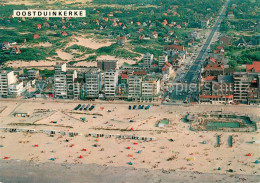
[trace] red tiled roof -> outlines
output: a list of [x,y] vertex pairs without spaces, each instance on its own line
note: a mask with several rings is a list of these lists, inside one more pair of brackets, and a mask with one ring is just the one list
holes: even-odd
[[41,24],[37,24],[37,26],[36,24],[37,28],[41,29],[39,28],[41,28]]
[[146,75],[147,74],[146,71],[136,71],[132,74],[137,75]]
[[166,67],[164,67],[160,70],[164,71],[168,71],[168,68]]
[[233,97],[233,95],[228,95],[224,96],[224,98],[232,99]]
[[16,53],[21,53],[21,52],[18,46],[14,45],[13,48],[14,48]]
[[210,61],[214,63],[216,63],[216,59],[212,57],[210,57]]
[[126,74],[122,74],[121,77],[121,79],[127,79],[128,77],[128,75]]
[[260,72],[260,61],[254,61],[253,64],[248,64],[246,67],[246,71],[249,72]]
[[34,34],[33,37],[35,39],[40,38],[39,34]]
[[182,45],[164,45],[164,50],[173,50],[171,49],[182,51],[184,50],[184,46]]
[[221,96],[217,95],[201,95],[198,97],[203,98],[221,98]]
[[218,46],[217,49],[220,50],[225,48],[222,46]]
[[208,76],[205,78],[202,79],[206,81],[211,81],[216,79],[216,76]]
[[68,35],[66,31],[62,31],[61,34],[63,36],[67,36]]
[[166,62],[164,66],[165,67],[171,67],[172,65],[168,62]]
[[224,66],[222,65],[208,65],[204,68],[207,70],[223,70],[224,68]]

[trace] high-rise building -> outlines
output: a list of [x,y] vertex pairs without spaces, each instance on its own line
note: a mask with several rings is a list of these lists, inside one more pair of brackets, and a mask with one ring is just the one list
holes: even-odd
[[141,97],[142,93],[142,76],[138,75],[130,75],[128,78],[128,90],[129,98],[137,98]]
[[152,64],[154,56],[152,55],[154,54],[146,53],[144,56],[144,61],[143,66],[146,68],[150,68]]
[[67,97],[67,84],[66,73],[64,72],[58,72],[54,74],[54,86],[53,84],[54,92],[54,96],[55,98],[59,98],[66,99]]
[[169,62],[168,61],[168,55],[163,53],[163,55],[162,53],[159,57],[159,67],[162,68],[164,67],[165,63]]
[[61,63],[63,64],[58,64],[54,66],[55,73],[62,72],[66,72],[67,71],[66,64],[67,63]]
[[111,70],[104,73],[104,85],[105,97],[107,98],[111,98],[115,97],[117,84],[118,84],[118,72],[116,71]]
[[0,71],[0,97],[2,97],[6,98],[8,95],[8,86],[11,84],[16,83],[16,78],[13,71],[7,71],[4,70]]
[[73,70],[69,70],[66,74],[66,78],[67,90],[67,98],[70,99],[75,99],[74,95],[75,91],[76,93],[77,91],[78,90],[74,91],[76,82],[77,75],[77,71]]
[[100,69],[97,69],[95,68],[85,73],[85,87],[84,85],[85,93],[85,98],[97,98],[99,97],[99,93],[101,90],[101,76]]
[[97,67],[102,70],[105,71],[113,70],[117,70],[118,68],[118,61],[116,60],[98,60],[97,63]]

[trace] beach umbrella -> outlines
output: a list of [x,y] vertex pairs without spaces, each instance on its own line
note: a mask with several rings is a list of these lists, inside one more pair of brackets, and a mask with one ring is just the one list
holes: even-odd
[[80,159],[84,157],[82,156],[81,154],[79,157]]
[[131,162],[129,162],[126,164],[133,165],[133,163]]
[[218,167],[218,170],[221,170],[221,167]]
[[143,150],[138,150],[137,152],[139,155],[142,151]]
[[138,143],[136,142],[133,143],[134,145],[138,145]]
[[131,128],[129,129],[132,131],[135,129]]
[[11,158],[9,157],[4,157],[5,160]]
[[133,157],[133,155],[132,154],[128,154],[128,157]]
[[105,109],[103,108],[105,107],[100,107],[101,110]]
[[33,147],[39,147],[38,144],[34,144],[36,145],[33,145]]
[[126,149],[130,149],[129,145]]
[[259,164],[259,160],[257,160],[256,159],[255,164]]
[[87,149],[83,148],[82,151],[87,151]]
[[55,161],[55,158],[51,158],[48,160]]
[[250,153],[246,154],[246,156],[251,157],[252,155],[253,154]]

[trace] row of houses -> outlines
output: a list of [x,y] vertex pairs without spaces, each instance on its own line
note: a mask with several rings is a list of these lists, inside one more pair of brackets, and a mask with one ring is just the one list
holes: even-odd
[[144,100],[148,100],[155,99],[158,95],[160,91],[161,81],[160,77],[156,77],[149,76],[146,72],[142,71],[136,72],[135,71],[121,70],[116,69],[117,65],[117,61],[107,60],[102,60],[97,63],[98,68],[90,68],[80,73],[74,70],[66,70],[66,64],[60,64],[55,66],[55,70],[53,86],[54,98],[77,99],[95,99],[99,98],[108,99],[123,98],[127,99]]
[[218,47],[210,57],[208,58],[204,67],[202,70],[200,88],[199,102],[202,103],[204,102],[217,104],[218,103],[225,103],[229,104],[236,103],[246,103],[250,104],[255,103],[260,103],[260,61],[256,61],[251,64],[246,65],[246,72],[237,72],[225,74],[225,65],[226,65],[224,57],[224,52],[223,47]]

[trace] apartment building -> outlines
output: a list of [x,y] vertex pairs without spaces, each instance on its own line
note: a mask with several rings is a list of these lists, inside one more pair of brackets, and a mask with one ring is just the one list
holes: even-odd
[[80,91],[74,90],[78,87],[75,88],[77,75],[77,71],[73,70],[69,70],[68,72],[67,70],[66,76],[67,92],[67,98],[70,99],[76,99],[78,98],[74,96],[75,91],[77,93]]
[[9,85],[8,86],[8,93],[10,97],[15,97],[13,98],[17,97],[21,96],[21,95],[24,91],[25,89],[23,85],[24,85],[23,81],[17,83],[13,83]]
[[14,83],[16,83],[16,76],[15,76],[13,71],[9,71],[1,70],[0,73],[0,97],[4,97],[5,98],[7,97],[9,92],[8,91],[8,86]]
[[146,100],[147,99],[156,97],[159,94],[160,90],[160,79],[158,78],[150,79],[150,78],[148,79],[147,77],[147,80],[143,80],[142,85],[142,99]]
[[236,72],[233,74],[234,80],[234,100],[237,102],[247,102],[248,97],[248,93],[250,84],[250,78],[248,74],[249,73],[243,72]]
[[167,64],[168,60],[168,55],[163,53],[163,55],[162,53],[159,57],[159,61],[158,64],[160,68],[163,68],[166,62]]
[[118,65],[118,60],[98,60],[97,63],[97,67],[103,71],[106,71],[104,72],[111,70],[117,70],[119,66]]
[[66,99],[67,97],[67,83],[66,74],[67,73],[63,72],[58,71],[58,72],[54,74],[54,86],[53,84],[54,92],[54,97],[57,98]]
[[28,69],[27,74],[28,79],[35,79],[39,77],[39,70],[29,70]]
[[201,103],[205,102],[215,104],[221,104],[219,103],[228,104],[233,103],[233,97],[234,99],[233,92],[234,88],[233,90],[234,83],[233,76],[229,75],[221,75],[217,76],[208,76],[204,78],[202,78],[201,89],[199,98],[199,102]]
[[93,69],[85,73],[85,82],[84,86],[85,98],[89,99],[92,98],[98,98],[101,90],[101,76],[100,69]]
[[75,81],[73,85],[73,94],[74,100],[76,100],[80,99],[81,84],[78,80],[79,79],[75,79]]
[[67,70],[67,68],[66,63],[61,63],[63,64],[58,64],[54,66],[55,73],[62,72],[66,72]]
[[105,97],[108,98],[114,98],[116,93],[116,89],[118,82],[118,71],[111,70],[104,73],[104,87]]
[[144,58],[143,66],[146,68],[150,68],[152,66],[153,58],[154,58],[153,54],[147,53],[145,54],[143,60]]
[[128,78],[128,92],[129,98],[137,98],[141,97],[142,93],[142,77],[141,75],[137,75],[133,74],[134,75],[129,75]]

